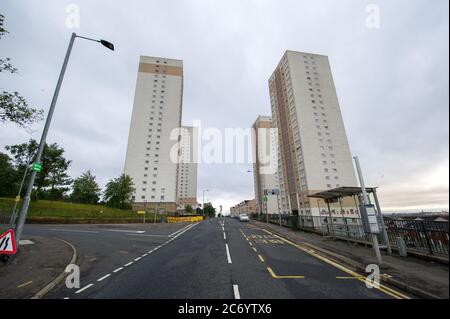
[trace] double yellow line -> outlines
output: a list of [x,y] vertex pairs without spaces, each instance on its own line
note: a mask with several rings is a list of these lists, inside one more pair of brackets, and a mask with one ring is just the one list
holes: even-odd
[[[261,229],[271,235],[276,237],[290,245],[310,255],[315,257],[320,260],[337,268],[352,276],[354,278],[366,284],[366,279],[362,276],[355,272],[341,265],[318,254],[313,251],[313,250],[305,248],[282,237],[272,233],[265,229]],[[372,284],[374,288],[383,292],[386,294],[391,296],[397,299],[411,299],[411,298],[403,294],[380,283],[379,285]]]

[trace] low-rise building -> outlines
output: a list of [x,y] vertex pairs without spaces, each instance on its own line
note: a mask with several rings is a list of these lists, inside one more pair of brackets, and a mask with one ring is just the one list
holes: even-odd
[[230,208],[230,214],[233,216],[237,216],[241,214],[247,214],[249,215],[257,213],[256,205],[256,201],[257,200],[254,199],[250,200],[245,200],[234,206]]

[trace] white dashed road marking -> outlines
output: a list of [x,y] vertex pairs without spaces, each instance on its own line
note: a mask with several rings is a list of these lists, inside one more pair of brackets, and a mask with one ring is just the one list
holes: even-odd
[[112,275],[110,274],[108,274],[102,277],[97,280],[99,282],[109,277],[110,276]]
[[235,299],[240,299],[240,295],[238,285],[233,285],[233,287],[234,295]]
[[232,262],[229,250],[228,244],[225,244],[227,257],[228,263],[231,264]]
[[94,285],[92,284],[90,284],[82,288],[75,292],[75,294],[76,294],[80,293],[84,291]]

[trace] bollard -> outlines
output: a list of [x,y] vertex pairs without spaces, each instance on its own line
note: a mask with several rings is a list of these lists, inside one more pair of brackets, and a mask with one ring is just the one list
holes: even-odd
[[397,237],[397,244],[399,251],[399,255],[403,257],[407,257],[407,253],[406,246],[404,239],[401,237]]

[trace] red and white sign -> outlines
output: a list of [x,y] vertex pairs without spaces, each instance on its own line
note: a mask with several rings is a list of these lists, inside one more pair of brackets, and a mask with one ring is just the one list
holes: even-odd
[[13,229],[9,229],[4,233],[0,236],[0,254],[14,254],[18,251],[17,250],[16,244],[14,236],[14,231]]

